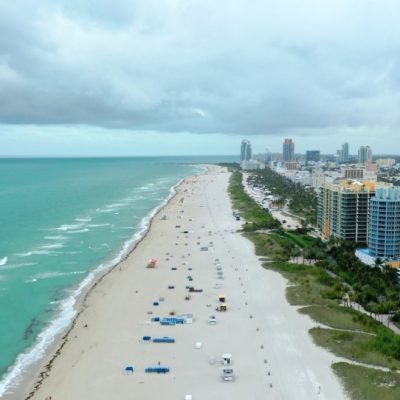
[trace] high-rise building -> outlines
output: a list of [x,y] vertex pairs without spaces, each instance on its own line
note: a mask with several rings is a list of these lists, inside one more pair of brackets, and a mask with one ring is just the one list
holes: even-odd
[[361,146],[358,151],[358,163],[363,164],[364,164],[367,162],[371,162],[372,160],[372,151],[370,147],[371,146]]
[[375,194],[376,182],[368,181],[362,183],[358,181],[348,180],[344,180],[337,184],[326,184],[320,188],[318,203],[318,227],[325,237],[333,236],[347,240],[352,240],[363,245],[367,244],[368,234],[369,200]]
[[309,162],[316,162],[320,161],[320,151],[318,150],[307,150],[306,153],[305,160],[306,164]]
[[380,188],[376,190],[375,196],[371,198],[370,203],[369,235],[368,242],[370,256],[391,259],[395,259],[400,258],[400,187],[393,187],[391,188]]
[[252,159],[252,153],[251,144],[249,140],[242,140],[241,145],[241,161],[247,161]]
[[295,145],[292,139],[285,138],[283,145],[283,161],[294,161],[295,159],[294,153],[295,151]]
[[346,141],[345,143],[343,143],[341,148],[339,160],[340,163],[348,163],[349,159],[349,145]]

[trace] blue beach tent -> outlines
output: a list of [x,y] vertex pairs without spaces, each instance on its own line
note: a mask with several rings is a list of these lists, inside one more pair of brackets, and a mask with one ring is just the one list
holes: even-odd
[[129,365],[127,366],[126,366],[124,370],[125,374],[130,374],[134,372],[135,368],[135,366],[133,365]]
[[153,343],[175,343],[175,339],[171,337],[167,337],[168,336],[164,337],[158,338],[153,338]]
[[151,366],[146,368],[145,369],[145,373],[158,373],[156,374],[165,373],[163,374],[170,372],[170,368],[169,367],[161,366]]

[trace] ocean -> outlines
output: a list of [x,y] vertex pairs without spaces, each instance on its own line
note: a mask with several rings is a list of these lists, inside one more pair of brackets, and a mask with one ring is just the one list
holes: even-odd
[[235,157],[145,157],[137,158],[17,159],[0,159],[0,387],[0,397],[22,377],[24,369],[45,355],[46,350],[56,336],[67,328],[76,314],[75,303],[78,296],[90,287],[95,279],[121,260],[145,231],[151,218],[173,193],[173,187],[185,177],[201,171],[199,163],[235,161]]

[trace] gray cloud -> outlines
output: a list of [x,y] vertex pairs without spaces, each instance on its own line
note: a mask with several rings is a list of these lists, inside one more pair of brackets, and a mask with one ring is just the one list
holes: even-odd
[[198,0],[76,1],[17,0],[0,6],[0,122],[7,124],[74,124],[138,130],[239,133],[252,135],[284,133],[294,131],[302,134],[329,131],[333,128],[355,128],[362,134],[367,130],[382,127],[387,131],[399,129],[400,121],[400,50],[400,5],[396,0],[375,2],[335,0],[324,2],[313,0],[298,1],[292,0]]

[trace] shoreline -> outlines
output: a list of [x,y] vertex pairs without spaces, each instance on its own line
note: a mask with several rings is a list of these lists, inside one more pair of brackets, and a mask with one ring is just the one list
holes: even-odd
[[[280,274],[264,269],[255,253],[253,244],[236,232],[242,223],[234,221],[226,188],[229,176],[221,167],[213,167],[207,172],[184,180],[168,203],[154,215],[146,234],[127,258],[96,282],[81,304],[81,308],[57,352],[48,364],[50,369],[41,376],[41,384],[24,398],[42,399],[49,395],[58,400],[80,398],[102,400],[117,397],[153,398],[162,390],[164,400],[183,398],[185,393],[193,393],[194,398],[221,399],[264,398],[268,396],[278,399],[346,399],[343,389],[330,367],[331,360],[336,358],[314,344],[308,334],[308,328],[314,324],[288,304],[284,295],[287,282]],[[213,367],[210,360],[228,351],[233,354],[236,377],[233,383],[224,383],[221,379],[219,362]],[[178,315],[193,314],[193,324],[173,327],[162,326],[149,320],[154,315],[167,315],[172,311]],[[228,297],[228,313],[216,313],[217,325],[209,325],[207,321],[221,291]],[[139,339],[144,335],[161,336],[170,333],[177,342],[170,345],[142,344]],[[157,360],[171,367],[171,372],[162,377],[144,373],[144,366],[157,364]],[[202,289],[201,293],[195,293],[186,301],[188,273],[194,277],[194,286]],[[122,373],[123,366],[133,362],[137,366],[131,378]],[[144,268],[148,260],[155,254],[159,260],[159,266],[154,269]],[[155,218],[164,208],[168,220]],[[200,350],[193,345],[199,341],[203,343]],[[154,309],[156,298],[161,302]]]
[[[170,187],[167,197],[158,205],[146,215],[142,219],[138,225],[139,229],[133,234],[131,238],[125,241],[118,255],[114,258],[107,262],[111,264],[103,271],[95,271],[101,268],[102,263],[93,271],[89,272],[85,279],[92,273],[94,274],[93,280],[74,298],[75,302],[73,306],[75,315],[61,331],[55,334],[52,340],[45,348],[46,354],[36,360],[34,360],[23,366],[22,374],[24,375],[21,380],[13,383],[18,378],[16,373],[10,378],[10,382],[5,384],[4,392],[0,393],[0,397],[5,399],[17,393],[27,392],[25,389],[33,387],[34,389],[24,396],[24,400],[32,398],[45,379],[48,375],[54,362],[60,354],[68,339],[68,337],[74,328],[79,317],[84,310],[85,304],[90,294],[104,278],[112,272],[122,263],[127,260],[137,247],[145,238],[152,226],[156,217],[164,210],[177,194],[177,188],[181,185],[188,179],[206,173],[208,169],[207,164],[202,171],[192,173],[181,179],[177,183]],[[11,365],[4,375],[1,382],[8,379],[9,372],[11,374],[16,366],[19,357],[29,354],[39,344],[37,339],[34,344],[24,352],[19,354],[13,365]],[[58,312],[41,333],[39,333],[38,337],[47,330],[52,322],[58,318]],[[30,367],[34,367],[35,372],[32,376],[25,370]],[[76,285],[77,290],[83,282],[84,280]],[[115,258],[119,258],[118,261],[112,262]],[[124,252],[124,247],[128,245]]]

